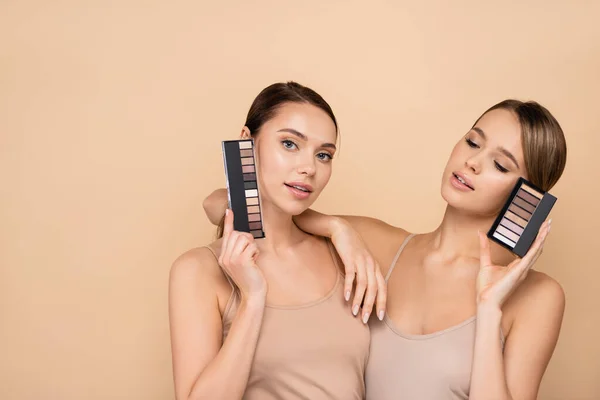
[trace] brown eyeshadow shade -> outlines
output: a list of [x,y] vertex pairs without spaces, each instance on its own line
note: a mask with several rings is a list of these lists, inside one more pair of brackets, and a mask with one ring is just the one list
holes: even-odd
[[252,237],[258,238],[262,237],[263,234],[261,230],[252,230],[250,233],[254,236]]
[[539,199],[526,191],[522,189],[520,189],[518,193],[518,196],[522,198],[536,207],[539,202]]
[[258,206],[248,206],[247,209],[248,214],[255,213],[259,213],[260,211],[260,207]]
[[496,230],[496,232],[500,233],[501,234],[507,238],[515,242],[518,242],[520,236],[509,230],[503,226],[498,226]]
[[251,197],[246,199],[247,205],[257,205],[259,204],[258,197]]
[[251,230],[260,229],[262,228],[262,223],[260,222],[251,222],[250,224],[249,222],[249,227]]
[[260,214],[249,214],[248,217],[248,221],[251,222],[256,222],[261,220],[261,218]]
[[254,173],[255,171],[255,166],[253,165],[245,165],[243,166],[242,167],[242,171],[244,174],[249,173]]
[[248,157],[244,158],[241,158],[241,161],[242,165],[253,165],[254,161],[254,158],[252,157]]
[[517,205],[531,213],[532,213],[535,211],[535,207],[529,203],[522,199],[517,196],[517,197],[514,198],[513,203]]
[[255,181],[256,179],[256,174],[252,173],[247,173],[249,174],[243,174],[243,177],[244,181]]
[[253,155],[253,150],[251,149],[247,149],[245,150],[240,150],[240,157],[252,157]]
[[505,217],[505,218],[502,219],[501,224],[517,234],[521,235],[524,230],[524,228],[516,224]]
[[505,217],[509,219],[513,222],[517,224],[522,227],[525,227],[527,224],[527,220],[526,220],[522,218],[510,211],[508,211],[505,213]]
[[514,204],[511,204],[510,208],[509,206],[509,210],[516,214],[527,221],[528,221],[531,215],[526,211],[520,208]]

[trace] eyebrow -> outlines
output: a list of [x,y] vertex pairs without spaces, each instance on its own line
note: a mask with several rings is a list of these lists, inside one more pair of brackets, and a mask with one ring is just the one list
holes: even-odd
[[[286,128],[278,130],[278,132],[286,132],[292,134],[305,141],[307,141],[308,137],[304,134],[294,129],[289,128]],[[327,148],[331,148],[335,150],[336,150],[336,148],[335,144],[331,143],[323,143],[320,147]]]
[[[507,157],[515,164],[517,168],[520,168],[518,163],[514,155],[504,148],[502,147],[498,147],[498,150]],[[473,127],[472,130],[476,132],[485,140],[487,140],[486,134],[485,133],[481,128],[477,127]]]

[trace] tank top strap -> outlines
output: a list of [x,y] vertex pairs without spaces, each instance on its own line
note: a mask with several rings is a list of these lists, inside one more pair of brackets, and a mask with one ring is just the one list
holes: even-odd
[[411,233],[404,239],[393,260],[390,266],[386,275],[385,280],[387,282],[392,273],[399,258],[402,252],[407,244],[415,235],[415,233]]
[[[232,280],[228,275],[227,272],[222,269],[219,265],[223,274],[232,288],[232,292],[225,306],[223,314],[223,318],[224,320],[228,318],[231,311],[237,301],[238,301],[239,295],[237,287]],[[201,246],[208,249],[213,255],[218,262],[219,257],[218,256],[212,247],[208,246]]]

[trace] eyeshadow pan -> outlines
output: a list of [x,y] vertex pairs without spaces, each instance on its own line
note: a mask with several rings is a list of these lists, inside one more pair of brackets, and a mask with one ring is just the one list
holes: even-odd
[[531,194],[539,199],[540,199],[544,196],[536,190],[529,186],[523,183],[522,188]]
[[501,234],[507,238],[515,242],[519,241],[519,235],[518,235],[504,227],[505,226],[500,225],[496,230],[496,232]]
[[247,189],[255,189],[257,188],[257,184],[256,181],[246,181],[248,182],[244,182],[244,188]]
[[262,223],[260,222],[253,222],[249,223],[250,230],[261,229],[262,227]]
[[240,141],[239,144],[239,148],[242,149],[251,149],[252,147],[252,142],[248,140],[244,141]]
[[244,174],[243,177],[244,181],[249,181],[256,180],[256,174],[252,173],[247,173],[249,174]]
[[527,221],[529,220],[530,216],[530,214],[526,211],[513,204],[510,205],[509,210],[516,214]]
[[517,205],[531,213],[533,213],[535,209],[535,207],[529,203],[517,196],[513,201],[513,203]]
[[247,205],[257,205],[259,204],[258,197],[251,197],[246,199],[247,203]]
[[524,228],[526,226],[527,222],[528,221],[524,219],[510,211],[507,211],[505,215],[506,217],[507,218],[513,222]]
[[247,158],[242,158],[241,161],[242,165],[253,165],[254,163],[254,158],[252,157],[245,157]]
[[253,165],[246,165],[242,166],[242,172],[245,173],[251,173],[255,172],[255,166]]
[[523,232],[524,228],[516,224],[505,217],[505,218],[502,219],[501,225],[502,225],[519,235]]
[[240,150],[240,156],[243,157],[251,157],[253,156],[253,152],[252,149],[247,149],[243,150]]
[[256,222],[261,220],[261,218],[260,214],[248,214],[248,220],[251,222]]
[[506,238],[498,233],[494,233],[493,236],[494,237],[497,239],[510,246],[513,247],[515,246],[515,243]]
[[259,213],[260,211],[260,207],[258,206],[248,206],[247,208],[248,214],[255,213]]
[[256,189],[252,189],[250,190],[245,190],[246,197],[257,197],[258,195],[258,193]]
[[526,191],[522,189],[520,190],[519,191],[518,196],[522,198],[536,207],[539,202],[539,199]]
[[263,237],[263,233],[262,230],[253,230],[250,232],[255,238],[259,238]]

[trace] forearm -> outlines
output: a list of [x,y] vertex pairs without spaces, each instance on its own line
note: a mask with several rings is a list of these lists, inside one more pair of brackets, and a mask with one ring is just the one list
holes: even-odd
[[331,238],[337,229],[341,229],[350,225],[346,221],[339,217],[323,214],[313,210],[308,209],[301,214],[294,217],[294,221],[298,227],[304,231],[314,235]]
[[507,385],[504,365],[504,361],[501,343],[501,331],[502,311],[499,309],[487,309],[481,306],[477,312],[477,320],[473,364],[471,379],[470,394],[469,398],[472,400],[513,400]]
[[225,214],[225,211],[228,205],[227,191],[224,187],[216,190],[209,195],[203,202],[203,207],[206,214],[211,223],[216,226],[220,223],[222,219]]
[[254,356],[263,318],[265,298],[245,300],[241,302],[226,339],[216,357],[207,365],[194,385],[187,400],[211,398],[212,399],[241,399],[245,391]]

